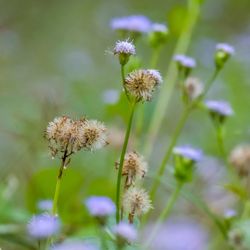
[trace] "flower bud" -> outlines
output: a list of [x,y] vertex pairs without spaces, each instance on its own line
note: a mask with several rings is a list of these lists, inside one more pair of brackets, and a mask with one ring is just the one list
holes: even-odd
[[175,55],[173,59],[177,64],[177,65],[179,72],[180,73],[184,73],[184,76],[187,77],[191,73],[192,69],[196,67],[196,63],[195,59],[192,58],[181,54],[177,54],[179,55]]
[[223,43],[220,43],[216,45],[215,60],[215,64],[217,68],[217,69],[221,69],[224,65],[227,60],[234,54],[234,48],[231,46],[227,44]]
[[167,25],[156,23],[152,25],[151,33],[150,31],[149,36],[149,42],[152,48],[156,48],[166,43],[168,35],[168,30],[166,26]]

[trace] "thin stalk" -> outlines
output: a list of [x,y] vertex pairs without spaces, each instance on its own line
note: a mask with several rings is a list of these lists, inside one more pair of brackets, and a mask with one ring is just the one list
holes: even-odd
[[[172,94],[177,77],[178,73],[177,67],[175,62],[171,61],[166,73],[165,81],[162,85],[161,91],[159,95],[153,115],[148,129],[146,141],[145,145],[144,150],[145,155],[149,156],[150,155],[156,139],[159,130],[162,122],[165,116],[165,113]],[[200,5],[199,1],[195,0],[188,0],[188,11],[186,19],[183,25],[183,29],[173,54],[185,54],[188,48],[191,39],[192,33],[198,18],[200,11]]]
[[168,217],[169,216],[172,209],[176,201],[179,196],[181,189],[183,185],[183,183],[181,182],[179,182],[176,187],[175,191],[173,192],[166,205],[164,209],[159,216],[153,229],[151,233],[150,232],[150,236],[146,243],[145,248],[146,249],[148,248],[150,244],[157,234],[162,224]]
[[129,101],[130,102],[131,101],[128,91],[127,93],[127,89],[125,87],[125,69],[124,65],[121,65],[121,73],[123,88],[124,90],[127,98]]
[[171,156],[172,151],[182,130],[191,111],[191,109],[190,108],[186,108],[183,112],[179,121],[174,132],[169,146],[165,154],[158,171],[157,176],[154,181],[152,185],[152,188],[150,194],[152,201],[153,201],[158,187],[160,184],[160,180],[165,171],[165,169],[169,160]]
[[119,163],[118,174],[117,178],[116,197],[116,222],[119,223],[120,219],[120,199],[121,185],[122,173],[122,169],[126,152],[129,139],[134,114],[136,105],[136,101],[132,104],[130,116],[126,132],[123,145]]
[[217,141],[219,150],[222,157],[225,158],[226,156],[224,142],[224,131],[222,126],[219,126],[217,129],[216,134],[217,132]]

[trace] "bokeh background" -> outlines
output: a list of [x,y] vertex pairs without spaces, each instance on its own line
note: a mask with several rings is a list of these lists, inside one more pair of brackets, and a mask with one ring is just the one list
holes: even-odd
[[[0,248],[4,249],[27,249],[19,242],[18,248],[15,241],[23,241],[9,234],[4,224],[13,225],[25,225],[31,215],[38,212],[37,203],[40,199],[52,199],[59,160],[51,160],[43,134],[48,122],[56,116],[65,114],[74,117],[85,116],[103,121],[109,129],[111,144],[104,149],[95,153],[82,152],[74,156],[63,180],[62,192],[59,201],[60,207],[59,211],[66,226],[66,233],[81,235],[87,234],[92,231],[91,221],[86,212],[82,202],[89,194],[106,195],[114,198],[116,177],[114,163],[119,157],[124,130],[124,123],[128,110],[125,103],[117,105],[121,84],[118,60],[110,53],[118,36],[109,26],[111,18],[134,14],[145,15],[155,22],[167,23],[170,31],[169,40],[162,52],[158,68],[164,74],[173,55],[173,50],[183,25],[187,1],[173,0],[136,1],[98,0],[49,0],[1,0],[0,5],[0,162]],[[200,16],[187,54],[197,59],[198,65],[193,74],[206,81],[213,71],[213,55],[215,44],[219,42],[228,42],[235,47],[236,53],[219,76],[215,84],[209,93],[209,97],[228,100],[232,104],[235,114],[227,123],[226,147],[228,152],[236,144],[249,141],[250,130],[249,99],[250,85],[249,81],[250,49],[250,18],[249,14],[250,4],[248,0],[208,0],[203,3]],[[185,211],[189,218],[172,218],[164,230],[170,233],[183,231],[184,241],[196,242],[192,249],[217,249],[208,244],[208,239],[213,236],[210,224],[187,201],[180,201],[180,206],[184,203]],[[201,176],[197,183],[204,179],[207,183],[206,193],[202,196],[207,198],[212,209],[220,213],[234,205],[234,197],[228,197],[221,189],[222,173],[219,160],[209,156],[205,167],[199,171]],[[189,121],[179,141],[201,147],[208,156],[218,154],[213,127],[207,115],[201,111],[195,113]],[[160,161],[181,110],[176,89],[152,155],[149,160],[151,169],[155,168]],[[137,53],[140,57],[142,66],[148,67],[152,50],[148,46],[146,36],[137,43]],[[160,246],[156,249],[186,249],[185,246],[172,247]],[[154,103],[147,104],[149,110]],[[168,193],[165,189],[165,196],[167,201]]]

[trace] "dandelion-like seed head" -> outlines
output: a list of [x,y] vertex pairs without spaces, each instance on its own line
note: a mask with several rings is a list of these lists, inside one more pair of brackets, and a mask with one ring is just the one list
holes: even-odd
[[193,100],[200,96],[202,93],[204,89],[203,84],[198,78],[192,77],[188,77],[185,82],[184,84],[184,88],[186,93],[189,98],[189,99]]
[[149,101],[152,99],[152,95],[156,88],[162,81],[162,79],[160,74],[157,70],[149,69],[147,70],[143,69],[139,69],[141,70],[136,70],[130,73],[125,79],[125,87],[129,94],[134,97],[137,102],[142,101]]
[[173,153],[176,155],[183,157],[192,161],[197,162],[201,160],[203,156],[202,150],[194,148],[188,145],[183,145],[185,146],[178,146],[173,149]]
[[101,148],[106,145],[107,145],[107,132],[106,128],[104,124],[96,120],[86,120],[83,127],[82,126],[82,131],[83,141],[84,141],[83,145],[85,149],[93,151]]
[[93,217],[97,217],[100,218],[109,216],[115,213],[116,209],[116,208],[113,202],[110,198],[103,196],[92,196],[87,199],[86,198],[85,204],[89,212]]
[[121,221],[121,222],[113,227],[113,230],[112,230],[116,237],[119,245],[123,246],[124,245],[127,243],[132,243],[136,241],[137,237],[137,232],[135,228],[132,224],[129,224],[126,222]]
[[229,158],[230,163],[234,166],[239,175],[240,176],[244,177],[248,177],[250,173],[250,145],[238,145],[240,146],[236,146],[232,151]]
[[60,223],[58,218],[49,214],[40,214],[42,215],[37,215],[33,217],[30,221],[27,226],[27,230],[30,236],[37,239],[42,239],[47,238],[54,235],[58,233],[60,229]]
[[113,30],[122,31],[132,32],[141,33],[146,33],[150,31],[151,25],[151,21],[146,17],[142,15],[131,15],[133,16],[128,16],[116,18],[113,18],[111,21],[111,27]]
[[147,171],[147,164],[144,159],[143,156],[140,155],[136,152],[128,152],[130,153],[126,153],[124,160],[122,171],[122,175],[126,177],[125,185],[127,188],[134,184],[136,179],[139,178],[143,178],[145,175]]
[[123,199],[123,206],[124,210],[130,214],[133,218],[134,215],[139,216],[148,212],[152,207],[151,201],[148,194],[144,189],[140,189],[135,187],[130,187],[125,193]]

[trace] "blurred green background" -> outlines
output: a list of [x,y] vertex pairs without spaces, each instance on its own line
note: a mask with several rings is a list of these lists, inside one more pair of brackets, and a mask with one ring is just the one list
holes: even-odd
[[[158,0],[151,1],[79,0],[1,0],[0,5],[0,155],[0,196],[0,223],[25,223],[32,213],[37,212],[36,204],[38,200],[52,198],[54,190],[57,167],[60,161],[51,159],[43,135],[47,123],[56,116],[65,114],[74,118],[85,115],[105,122],[110,131],[111,145],[95,153],[81,152],[74,156],[63,180],[62,193],[60,197],[60,213],[72,232],[88,220],[81,202],[89,194],[105,194],[114,198],[116,177],[114,163],[119,157],[124,126],[127,110],[125,106],[119,107],[112,103],[116,101],[117,94],[121,89],[119,65],[117,60],[109,53],[118,37],[109,27],[110,18],[134,14],[142,14],[148,16],[152,21],[166,23],[170,31],[169,40],[160,57],[159,69],[164,75],[183,24],[187,1],[171,0],[166,1]],[[199,65],[192,75],[201,77],[205,82],[211,74],[213,67],[213,53],[216,42],[227,42],[235,47],[236,53],[220,75],[209,94],[211,98],[229,100],[235,111],[234,117],[227,122],[227,130],[226,145],[228,152],[236,143],[249,141],[249,128],[250,118],[248,114],[250,104],[249,97],[250,85],[249,80],[250,50],[250,0],[208,0],[203,3],[200,16],[187,54],[195,57]],[[192,144],[201,147],[208,155],[217,154],[214,131],[210,121],[202,112],[196,112],[189,121],[179,142]],[[152,158],[148,159],[152,170],[159,162],[178,118],[178,111],[181,107],[176,93],[166,115]],[[141,58],[143,67],[149,65],[151,51],[148,47],[146,36],[137,43],[137,53]],[[154,104],[145,104],[149,107]]]

